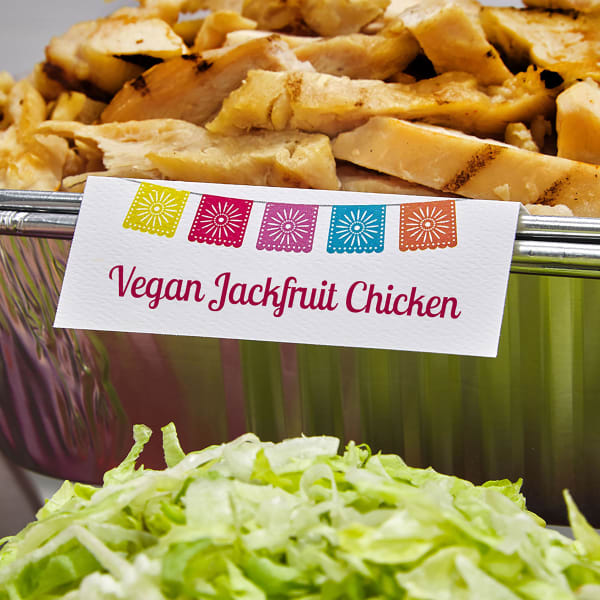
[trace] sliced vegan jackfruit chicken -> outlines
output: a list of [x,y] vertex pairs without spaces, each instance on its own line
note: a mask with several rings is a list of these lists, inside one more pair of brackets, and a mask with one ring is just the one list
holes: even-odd
[[378,193],[412,195],[431,197],[448,197],[454,195],[444,192],[396,177],[390,175],[367,169],[348,163],[340,163],[337,168],[337,175],[343,191],[349,191],[365,193]]
[[200,55],[182,56],[157,65],[123,86],[104,111],[101,118],[103,122],[164,118],[182,119],[197,124],[203,124],[219,109],[223,100],[242,83],[250,69],[295,70],[313,70],[310,64],[300,62],[286,44],[275,35],[221,51],[209,60]]
[[524,4],[529,7],[542,8],[552,10],[572,10],[580,12],[588,13],[600,11],[600,0],[524,0]]
[[[140,0],[140,7],[119,9],[111,17],[78,24],[50,42],[44,67],[37,68],[30,82],[0,91],[0,186],[56,188],[82,182],[90,171],[113,175],[339,189],[329,135],[334,137],[339,160],[360,163],[361,167],[338,164],[342,189],[457,195],[553,204],[566,203],[578,214],[592,214],[592,174],[597,177],[595,168],[563,157],[594,161],[595,117],[585,92],[592,93],[591,82],[568,86],[578,78],[600,79],[600,12],[593,12],[600,0],[526,0],[546,8],[559,5],[569,12],[481,7],[473,0],[156,0]],[[533,150],[549,151],[553,141],[539,128],[555,118],[558,94],[558,159]],[[440,75],[408,68],[421,51]],[[215,12],[189,22],[178,22],[179,14],[207,8]],[[109,102],[99,117],[103,125],[83,125],[96,120],[103,105],[96,100]],[[366,147],[377,159],[357,157]],[[400,156],[411,168],[397,167]],[[512,76],[507,66],[524,70]],[[470,137],[459,132],[513,143]],[[268,30],[283,30],[276,37]]]
[[447,192],[458,194],[470,198],[494,200],[512,200],[524,203],[568,206],[576,216],[593,216],[598,214],[597,206],[600,172],[600,167],[563,158],[527,151],[493,140],[482,139],[449,129],[385,117],[375,117],[366,124],[350,132],[340,134],[333,142],[333,150],[336,158]]
[[557,155],[564,157],[600,165],[600,86],[594,81],[586,80],[572,85],[558,96],[556,125],[557,135]]
[[213,134],[189,122],[171,119],[159,119],[97,125],[86,125],[76,122],[49,121],[42,124],[38,131],[85,143],[100,154],[106,171],[98,174],[126,177],[139,177],[240,184],[329,189],[339,189],[329,137],[323,135],[298,132],[256,132],[242,136],[229,138]]
[[320,35],[331,36],[359,32],[363,27],[383,14],[390,0],[244,0],[242,14],[247,17],[256,21],[260,29],[275,30],[306,27]]
[[229,33],[240,30],[253,30],[257,28],[257,23],[250,19],[246,18],[234,11],[217,11],[208,15],[203,21],[195,38],[192,51],[196,53],[199,53],[205,50],[221,47],[225,41]]
[[547,115],[553,112],[555,91],[546,89],[538,71],[531,70],[508,79],[503,86],[481,87],[472,75],[464,73],[446,73],[434,78],[408,84],[392,83],[370,80],[356,80],[317,73],[250,71],[244,83],[225,100],[221,110],[214,120],[207,124],[208,130],[223,134],[234,134],[257,128],[278,130],[295,129],[332,135],[357,127],[373,116],[382,115],[426,121],[455,128],[480,135],[503,136],[507,123],[517,121],[528,122],[538,114]]
[[423,0],[401,13],[400,18],[417,39],[425,54],[432,63],[437,73],[452,71],[464,71],[472,73],[483,85],[500,84],[513,75],[504,64],[497,51],[487,40],[479,19],[480,5],[473,0]]
[[4,115],[0,132],[0,188],[43,190],[55,190],[60,187],[63,176],[63,170],[69,151],[67,142],[58,136],[40,133],[37,128],[46,116],[46,105],[41,95],[28,81],[24,80],[17,83],[8,90],[5,104],[3,109]]
[[[330,38],[301,36],[281,34],[281,39],[292,49],[299,60],[309,62],[317,72],[359,79],[385,79],[404,70],[416,57],[420,50],[418,43],[412,34],[399,22],[378,34],[369,35],[361,33],[342,35]],[[241,44],[260,37],[267,37],[273,33],[257,30],[238,30],[227,35],[224,45],[227,47]]]
[[311,41],[297,47],[294,51],[299,60],[308,61],[317,72],[340,76],[345,76],[355,79],[385,79],[405,69],[419,53],[419,46],[413,35],[405,27],[398,27],[394,32],[371,35],[356,33]]
[[481,14],[482,24],[489,40],[503,52],[514,64],[519,65],[531,63],[558,73],[568,82],[587,77],[600,81],[600,13],[587,15],[575,12],[556,12],[535,9],[521,10],[509,7],[483,7]]
[[44,67],[47,74],[58,80],[69,89],[85,92],[97,99],[107,99],[119,90],[125,82],[137,76],[151,64],[187,53],[187,48],[181,38],[175,34],[168,24],[158,18],[110,17],[93,21],[88,21],[76,24],[63,35],[52,39],[46,50],[46,63]]

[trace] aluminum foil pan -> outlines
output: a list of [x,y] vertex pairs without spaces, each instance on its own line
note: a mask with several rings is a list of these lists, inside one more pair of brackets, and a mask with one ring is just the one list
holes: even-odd
[[[155,429],[174,420],[186,450],[224,441],[250,430],[271,441],[298,434],[332,434],[370,444],[373,449],[401,454],[412,466],[430,466],[480,482],[486,479],[523,477],[530,508],[557,525],[566,521],[561,489],[568,487],[583,510],[597,526],[600,522],[600,408],[597,400],[600,390],[600,310],[598,239],[600,227],[588,220],[569,220],[570,234],[550,221],[525,218],[519,226],[498,357],[491,359],[389,351],[152,335],[52,329],[52,325],[70,242],[51,238],[70,237],[76,218],[76,207],[57,212],[52,206],[28,208],[12,205],[0,215],[0,257],[0,448],[18,464],[56,477],[98,482],[103,472],[122,458],[130,444],[132,423],[145,423]],[[146,465],[162,467],[159,435],[155,436]],[[558,277],[539,273],[574,274],[578,277]]]

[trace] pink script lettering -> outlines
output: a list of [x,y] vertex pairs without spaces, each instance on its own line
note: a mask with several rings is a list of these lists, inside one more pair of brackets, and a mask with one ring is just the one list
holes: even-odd
[[150,309],[156,309],[159,305],[160,301],[164,299],[171,301],[189,301],[191,297],[196,302],[202,302],[206,296],[202,292],[202,285],[200,281],[174,278],[167,280],[161,277],[152,277],[148,279],[142,276],[134,277],[136,270],[136,265],[130,269],[126,278],[124,265],[116,265],[109,270],[109,277],[110,281],[116,278],[119,297],[125,297],[128,293],[134,298],[149,298],[148,305]]

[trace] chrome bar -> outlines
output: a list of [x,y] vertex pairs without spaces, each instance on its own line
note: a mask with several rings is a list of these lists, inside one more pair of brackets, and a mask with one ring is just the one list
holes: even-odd
[[77,214],[73,214],[38,212],[33,212],[9,210],[0,210],[0,235],[13,235],[29,237],[40,237],[71,240],[72,239],[77,219]]
[[585,243],[516,240],[513,251],[513,257],[511,265],[511,272],[518,273],[567,276],[591,278],[600,278],[600,245]]
[[[593,278],[600,278],[600,219],[569,217],[542,217],[522,214],[519,218],[510,272],[544,275],[554,275]],[[30,237],[44,237],[68,240],[72,239],[82,198],[81,194],[61,192],[39,192],[8,190],[0,190],[0,235],[16,235]]]
[[576,217],[538,216],[520,214],[515,239],[554,240],[561,241],[575,241],[583,243],[595,243],[600,242],[600,219]]
[[0,211],[17,211],[40,212],[61,213],[78,214],[82,198],[82,194],[63,192],[31,191],[17,190],[4,190],[0,189]]

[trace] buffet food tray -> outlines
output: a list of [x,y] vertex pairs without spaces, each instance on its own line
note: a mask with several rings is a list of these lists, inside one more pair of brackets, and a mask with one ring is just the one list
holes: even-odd
[[[568,487],[583,511],[596,526],[600,521],[600,370],[597,365],[600,354],[600,220],[520,215],[497,359],[418,353],[159,335],[53,329],[52,323],[81,199],[80,195],[0,191],[0,449],[22,466],[61,478],[99,482],[103,472],[120,460],[130,444],[132,423],[145,423],[155,429],[174,420],[186,450],[226,441],[250,429],[265,439],[276,440],[300,434],[329,434],[370,444],[373,449],[401,454],[410,465],[434,468],[479,482],[487,479],[524,477],[529,507],[556,525],[567,522],[561,490]],[[154,440],[145,459],[148,467],[161,465],[160,440]]]

